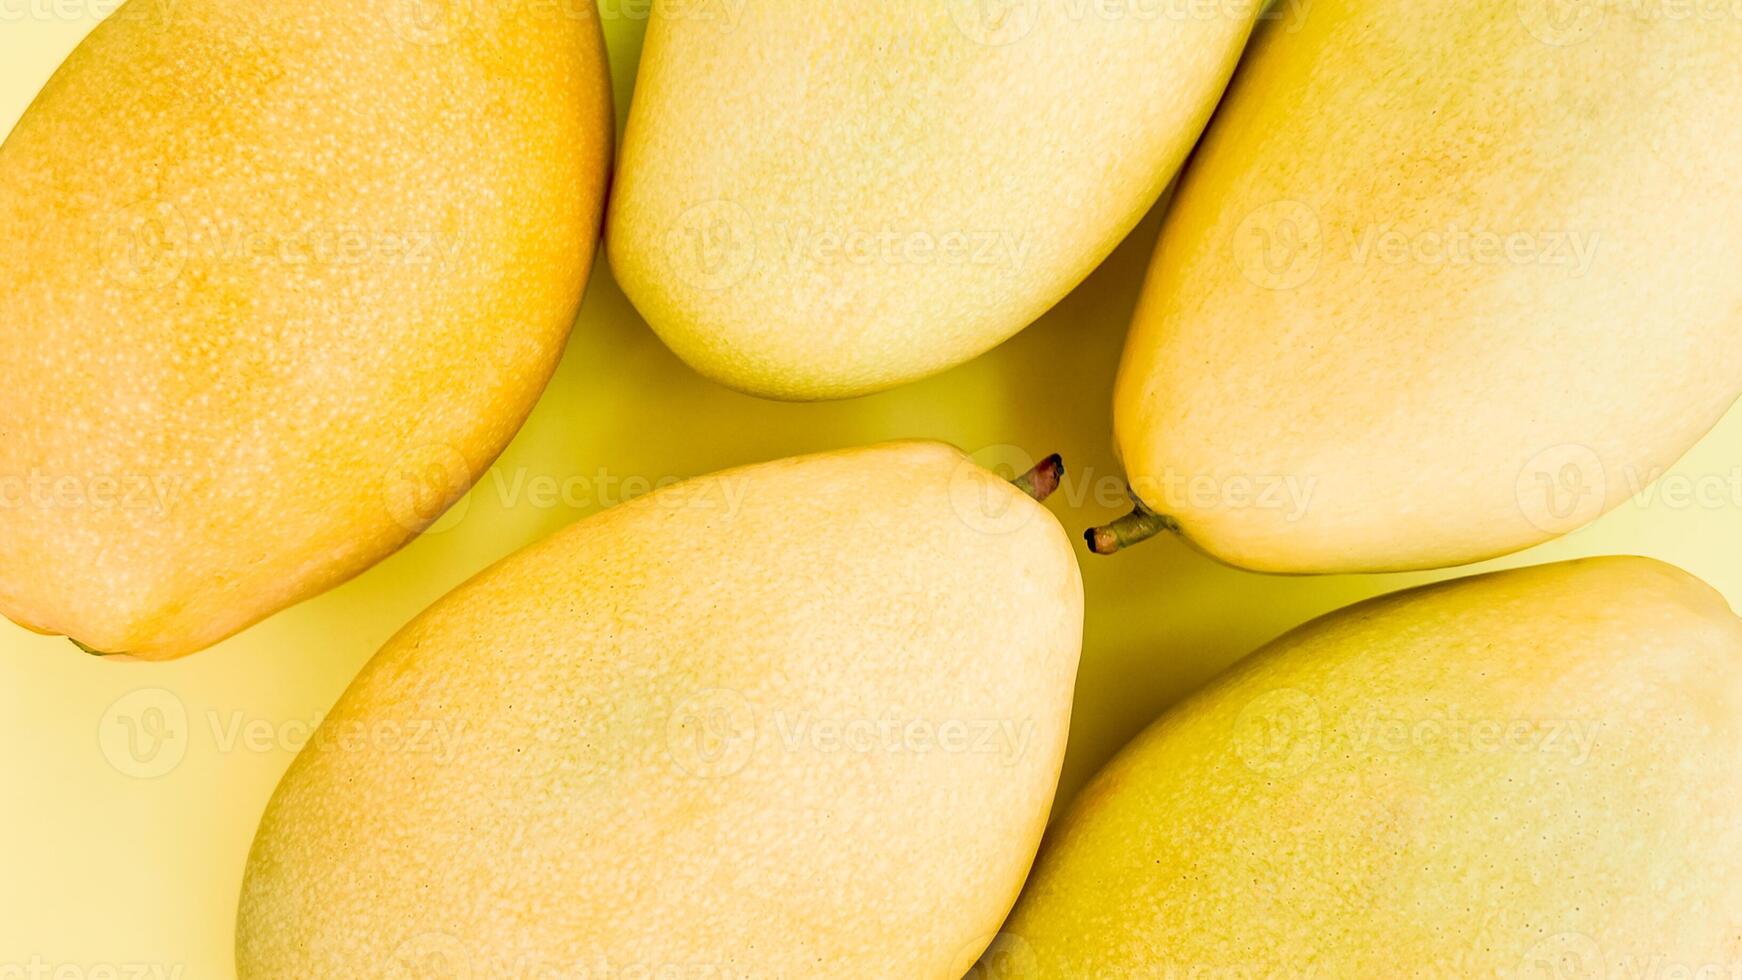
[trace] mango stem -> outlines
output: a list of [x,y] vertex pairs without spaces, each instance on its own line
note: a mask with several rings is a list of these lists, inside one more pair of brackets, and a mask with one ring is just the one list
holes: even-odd
[[1064,473],[1064,465],[1060,454],[1054,453],[1041,461],[1027,472],[1011,481],[1016,487],[1036,500],[1043,502],[1060,486]]
[[1083,534],[1093,554],[1110,555],[1165,532],[1177,532],[1179,528],[1178,522],[1172,517],[1155,513],[1133,495],[1134,507],[1132,512],[1106,525],[1089,529]]

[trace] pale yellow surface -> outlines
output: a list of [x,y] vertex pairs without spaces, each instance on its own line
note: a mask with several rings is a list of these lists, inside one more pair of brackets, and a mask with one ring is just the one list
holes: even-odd
[[1504,572],[1380,599],[1317,621],[1269,646],[1145,732],[1088,786],[1051,836],[991,964],[996,977],[1511,977],[1730,976],[1742,959],[1742,624],[1714,591],[1676,568],[1638,558],[1609,558]]
[[[1577,527],[1625,500],[1708,430],[1742,390],[1742,282],[1732,258],[1742,245],[1742,127],[1742,15],[1730,4],[1687,11],[1553,0],[1327,0],[1313,4],[1300,32],[1266,31],[1255,44],[1180,185],[1137,316],[1117,389],[1117,440],[1137,491],[1211,553],[1258,571],[1313,572],[1429,568],[1495,557]],[[1239,493],[1285,480],[1314,487],[1310,509],[1232,505]]]
[[[794,454],[915,436],[947,439],[989,462],[1021,463],[1015,449],[1066,452],[1071,478],[1047,505],[1071,531],[1124,512],[1108,429],[1112,376],[1159,224],[1153,212],[1105,264],[1038,324],[974,362],[899,390],[851,402],[795,406],[749,398],[708,383],[670,354],[634,313],[600,263],[557,375],[520,434],[453,516],[351,583],[267,619],[207,652],[169,664],[115,664],[78,656],[65,641],[0,626],[0,876],[0,964],[66,965],[85,973],[107,964],[142,964],[188,980],[231,977],[237,900],[250,841],[269,795],[308,730],[391,633],[452,587],[492,562],[622,497],[625,482],[680,477]],[[1426,576],[1295,578],[1253,575],[1222,566],[1177,541],[1163,539],[1113,559],[1082,560],[1086,591],[1085,644],[1059,798],[1066,802],[1106,759],[1167,707],[1236,658],[1313,615]],[[1742,413],[1733,413],[1659,482],[1587,529],[1508,560],[1522,563],[1609,552],[1647,553],[1685,567],[1742,604]],[[0,128],[11,124],[92,22],[45,16],[0,22]],[[605,17],[619,121],[627,104],[642,25],[632,5],[609,5]]]
[[0,614],[38,630],[69,635],[92,649],[156,660],[188,654],[354,575],[402,545],[486,469],[520,426],[557,364],[595,253],[611,140],[608,79],[597,21],[563,15],[537,0],[447,3],[432,20],[408,20],[400,0],[133,0],[87,40],[59,71],[0,149],[0,420],[0,472],[14,478],[0,512]]
[[416,619],[371,661],[279,788],[256,841],[238,915],[238,972],[245,978],[358,977],[433,957],[477,976],[511,976],[531,964],[556,975],[711,968],[727,976],[959,978],[1003,920],[1024,880],[1050,808],[1064,745],[1082,630],[1082,585],[1070,542],[1054,516],[1005,481],[940,443],[897,443],[775,462],[692,480],[590,518],[490,569]]
[[1132,228],[1169,182],[1215,105],[1253,22],[1257,0],[1195,5],[1189,17],[1166,13],[1171,7],[1048,0],[1026,3],[920,0],[871,3],[755,0],[729,24],[685,3],[660,7],[650,25],[609,216],[607,254],[626,293],[673,350],[705,375],[750,393],[789,399],[844,397],[880,390],[943,370],[982,353],[1026,326],[1082,280]]

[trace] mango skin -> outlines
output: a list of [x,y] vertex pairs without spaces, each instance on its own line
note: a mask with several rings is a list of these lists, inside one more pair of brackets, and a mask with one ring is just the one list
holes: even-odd
[[[240,977],[392,976],[408,968],[460,976],[703,974],[724,976],[961,977],[1013,904],[1046,821],[1062,758],[1082,630],[1082,586],[1069,539],[1048,511],[947,445],[901,443],[774,462],[698,478],[600,513],[499,563],[431,607],[375,655],[289,770],[265,814],[249,862],[238,915],[237,964]],[[892,742],[860,724],[885,720],[936,724],[939,735]],[[955,719],[976,727],[968,743],[944,749],[943,726]],[[977,744],[987,721],[1007,722],[1026,735]]]
[[970,360],[1020,331],[1077,285],[1135,225],[1175,174],[1225,86],[1261,4],[1232,0],[1175,17],[1153,4],[1108,16],[1109,5],[1066,0],[1000,5],[973,1],[851,3],[759,2],[656,6],[648,29],[608,219],[607,254],[623,290],[667,345],[703,375],[744,392],[780,399],[843,398],[892,387]]
[[1381,597],[1321,618],[1272,643],[1152,725],[1096,777],[1049,836],[1028,887],[987,964],[989,977],[1582,977],[1731,975],[1742,959],[1742,625],[1716,593],[1681,570],[1645,558],[1598,558],[1485,575]]
[[596,17],[535,0],[446,2],[435,19],[410,17],[419,4],[317,0],[131,0],[94,31],[51,80],[0,150],[0,420],[0,472],[12,499],[0,511],[0,613],[38,632],[63,633],[96,650],[161,660],[190,653],[363,571],[434,520],[492,461],[521,424],[554,369],[579,303],[597,241],[612,134],[608,76]]
[[[1641,490],[1713,426],[1742,389],[1742,283],[1730,258],[1742,247],[1742,131],[1729,123],[1742,114],[1742,20],[1732,16],[1644,16],[1622,4],[1499,0],[1474,3],[1332,0],[1313,4],[1301,31],[1260,33],[1186,173],[1162,234],[1117,379],[1114,412],[1117,445],[1136,493],[1210,554],[1247,569],[1295,574],[1441,568],[1513,552],[1578,528]],[[1254,503],[1267,488],[1293,485],[1309,498],[1304,513],[1280,493]]]

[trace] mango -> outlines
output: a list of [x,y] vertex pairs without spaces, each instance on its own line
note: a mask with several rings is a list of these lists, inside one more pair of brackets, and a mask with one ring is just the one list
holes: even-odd
[[1408,5],[1368,0],[1314,2],[1299,31],[1264,31],[1255,42],[1178,188],[1129,336],[1113,399],[1115,439],[1139,508],[1131,522],[1094,537],[1103,552],[1168,527],[1237,567],[1290,574],[1443,568],[1509,553],[1575,530],[1644,489],[1715,424],[1742,389],[1742,284],[1728,258],[1742,242],[1742,130],[1725,122],[1742,114],[1742,19],[1713,8],[1654,17],[1617,4],[1526,0]]
[[1598,558],[1488,574],[1389,595],[1322,617],[1268,645],[1155,722],[1094,778],[1050,835],[1023,897],[983,965],[983,977],[1501,977],[1730,976],[1741,965],[1742,809],[1742,623],[1713,590],[1680,569],[1642,558]]
[[1221,95],[1262,3],[1236,0],[1189,5],[1061,0],[846,3],[759,2],[656,5],[648,29],[608,220],[607,251],[618,281],[654,330],[688,364],[721,384],[766,397],[800,400],[849,397],[900,385],[972,359],[1027,326],[1080,282],[1136,224],[1174,175]]
[[1050,461],[1013,485],[941,443],[897,443],[761,464],[691,480],[594,515],[482,572],[407,625],[365,667],[286,774],[262,820],[248,865],[238,916],[237,963],[240,977],[721,975],[958,978],[975,962],[1015,900],[1046,822],[1062,759],[1082,630],[1082,585],[1068,536],[1036,500],[1058,481]]
[[519,427],[553,371],[576,313],[596,246],[613,132],[600,25],[590,7],[517,0],[449,0],[439,5],[380,0],[129,0],[77,47],[0,148],[0,481],[0,613],[38,632],[65,634],[91,650],[155,660],[186,655],[362,572],[435,520],[488,466]]

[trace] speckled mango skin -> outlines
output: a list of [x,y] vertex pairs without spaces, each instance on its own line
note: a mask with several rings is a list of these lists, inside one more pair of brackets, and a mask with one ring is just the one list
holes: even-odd
[[[1742,246],[1742,58],[1742,19],[1712,7],[1685,13],[1617,2],[1324,0],[1313,4],[1299,32],[1261,31],[1179,185],[1132,328],[1115,391],[1115,439],[1133,486],[1153,510],[1176,517],[1188,537],[1214,556],[1248,569],[1299,574],[1447,567],[1509,553],[1576,529],[1640,491],[1710,429],[1742,390],[1742,283],[1732,258]],[[1236,493],[1250,481],[1311,485],[1309,508],[1249,505]]]
[[1230,0],[1175,17],[1167,4],[1112,5],[1063,0],[998,5],[968,0],[857,3],[757,2],[656,6],[650,21],[608,219],[607,250],[617,280],[662,340],[701,374],[745,392],[781,399],[842,398],[899,385],[974,358],[1022,329],[1076,286],[1132,228],[1169,182],[1212,111],[1254,22],[1258,3]]
[[186,655],[362,571],[419,532],[491,462],[520,425],[556,365],[596,251],[612,129],[603,45],[596,19],[532,0],[422,5],[386,0],[131,0],[94,31],[51,80],[0,150],[0,471],[9,498],[0,510],[0,612],[37,631],[67,634],[92,649],[157,660]]
[[[237,963],[241,978],[399,976],[404,969],[461,976],[961,977],[1014,903],[1046,821],[1063,754],[1082,627],[1082,584],[1069,540],[1050,512],[947,445],[899,443],[768,463],[696,479],[600,513],[499,563],[431,607],[375,655],[289,770],[264,816],[248,866],[238,917]],[[819,725],[882,722],[1008,722],[1028,735],[950,748],[868,734],[821,737]],[[453,737],[372,739],[428,725]]]
[[1742,625],[1716,592],[1680,570],[1645,558],[1600,558],[1491,574],[1382,597],[1327,616],[1280,638],[1151,726],[1097,776],[1049,836],[1030,882],[988,964],[990,977],[1502,977],[1731,976],[1742,963],[1742,668]]

